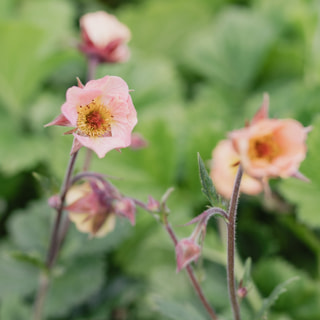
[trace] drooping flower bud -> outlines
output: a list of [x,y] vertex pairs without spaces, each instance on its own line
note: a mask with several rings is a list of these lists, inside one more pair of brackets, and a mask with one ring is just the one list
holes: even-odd
[[89,234],[96,237],[101,237],[112,231],[115,226],[115,219],[118,214],[129,219],[132,225],[135,221],[135,206],[131,199],[122,197],[118,191],[110,183],[99,181],[92,181],[88,182],[85,182],[79,185],[72,186],[67,193],[66,198],[66,205],[65,210],[69,211],[69,219],[74,222],[79,231]]
[[99,61],[113,63],[127,61],[130,55],[129,49],[127,45],[131,37],[131,33],[127,26],[118,21],[116,17],[103,11],[99,11],[97,12],[89,13],[82,16],[80,20],[80,25],[82,37],[82,42],[80,45],[80,50],[86,54],[86,55],[96,57]]
[[178,242],[175,249],[176,253],[177,268],[177,272],[178,272],[182,269],[188,265],[193,261],[196,261],[199,257],[201,253],[201,247],[197,244],[193,238],[184,238]]

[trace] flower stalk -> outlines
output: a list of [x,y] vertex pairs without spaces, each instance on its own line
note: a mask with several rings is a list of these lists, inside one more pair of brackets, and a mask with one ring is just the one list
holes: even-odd
[[234,320],[241,320],[239,304],[237,297],[237,292],[235,276],[235,269],[234,265],[235,257],[235,243],[236,223],[237,209],[238,201],[240,193],[240,186],[243,172],[241,165],[239,165],[234,184],[233,192],[231,197],[228,214],[228,218],[229,222],[227,225],[227,274],[229,295],[234,317]]
[[78,152],[71,155],[66,172],[63,184],[62,185],[60,193],[60,200],[59,205],[57,209],[53,230],[52,232],[45,264],[47,269],[46,271],[41,272],[39,280],[39,285],[37,295],[34,304],[34,320],[41,320],[42,316],[45,299],[47,292],[49,284],[49,274],[52,267],[56,259],[60,248],[66,234],[65,230],[63,233],[63,238],[61,235],[61,224],[63,212],[63,208],[66,195],[67,191],[70,186],[71,179],[74,167]]

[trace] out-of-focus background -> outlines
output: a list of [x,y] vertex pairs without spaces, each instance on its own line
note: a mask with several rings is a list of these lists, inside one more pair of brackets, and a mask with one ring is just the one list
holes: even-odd
[[[149,143],[148,149],[112,151],[103,159],[94,158],[91,169],[117,177],[112,181],[125,194],[146,201],[149,194],[158,200],[170,186],[176,188],[167,203],[171,211],[169,218],[180,238],[190,235],[191,227],[178,227],[203,211],[208,204],[200,189],[197,164],[197,151],[208,164],[214,147],[230,130],[242,127],[261,104],[263,92],[270,93],[270,112],[272,117],[293,118],[313,127],[308,139],[308,155],[301,167],[301,172],[311,179],[311,184],[292,179],[272,181],[272,187],[279,197],[277,206],[265,207],[262,196],[242,196],[240,202],[237,239],[238,252],[237,275],[242,276],[244,259],[252,257],[252,281],[247,298],[241,304],[244,320],[254,319],[264,300],[278,284],[297,276],[271,308],[267,320],[320,320],[320,171],[319,167],[320,141],[320,5],[318,0],[109,0],[1,0],[0,5],[0,320],[31,319],[31,311],[40,268],[46,252],[54,211],[48,207],[46,199],[59,189],[69,158],[72,136],[62,136],[66,128],[42,126],[59,114],[68,87],[76,84],[76,76],[85,82],[87,69],[86,59],[77,49],[80,38],[78,21],[81,15],[98,10],[105,10],[116,15],[132,32],[130,61],[120,65],[103,65],[98,67],[97,76],[120,75],[129,84],[139,121],[135,131],[142,133]],[[174,248],[162,227],[146,212],[138,211],[136,227],[132,227],[124,220],[118,220],[116,230],[105,238],[89,240],[72,226],[53,271],[53,277],[45,307],[45,319],[50,320],[136,320],[180,319],[189,320],[203,320],[207,318],[184,273],[176,274]],[[232,319],[227,295],[223,235],[219,236],[219,223],[210,220],[202,258],[195,268],[208,297],[222,319]],[[81,149],[79,163],[85,154]]]

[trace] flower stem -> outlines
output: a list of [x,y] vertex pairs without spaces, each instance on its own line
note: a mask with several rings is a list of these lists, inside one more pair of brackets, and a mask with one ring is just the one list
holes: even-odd
[[[205,296],[199,283],[194,274],[193,268],[189,265],[186,267],[187,273],[195,291],[197,294],[201,302],[212,320],[217,320],[218,318],[215,312],[211,306],[210,305]],[[166,230],[173,242],[175,246],[177,245],[178,241],[178,240],[172,228],[168,222],[166,218],[165,217],[165,221],[164,225]]]
[[[60,228],[62,217],[64,201],[65,201],[66,194],[70,185],[71,178],[75,162],[78,152],[75,152],[71,157],[67,168],[63,184],[62,185],[60,193],[60,204],[57,209],[55,221],[52,232],[48,251],[46,259],[46,264],[47,270],[40,273],[39,284],[37,295],[35,299],[34,306],[34,320],[38,320],[42,319],[43,308],[49,284],[49,274],[52,267],[55,261],[62,243],[63,239],[60,234]],[[66,232],[62,235],[65,236]]]
[[227,273],[228,283],[229,295],[234,317],[234,320],[240,320],[240,310],[236,292],[235,267],[234,269],[235,253],[235,237],[236,221],[237,209],[238,201],[240,193],[240,186],[243,172],[241,166],[239,166],[235,180],[232,196],[230,202],[229,210],[228,215],[229,222],[227,226]]
[[67,168],[65,178],[61,188],[60,197],[60,205],[57,209],[57,213],[56,218],[51,237],[49,250],[47,255],[46,264],[47,268],[50,269],[54,263],[59,249],[59,245],[61,241],[58,241],[59,237],[60,226],[62,218],[63,208],[66,195],[69,187],[72,174],[75,162],[78,152],[75,152],[71,157]]

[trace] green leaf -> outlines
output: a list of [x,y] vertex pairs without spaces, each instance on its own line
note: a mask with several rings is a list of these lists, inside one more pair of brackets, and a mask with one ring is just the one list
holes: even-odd
[[155,298],[155,301],[158,308],[161,313],[169,319],[178,320],[203,320],[207,319],[197,312],[197,311],[192,305],[188,304],[184,304],[184,305],[177,303],[173,301],[166,300],[159,298]]
[[73,259],[67,263],[61,264],[57,264],[52,271],[52,276],[50,280],[50,285],[47,296],[45,308],[45,314],[48,316],[60,316],[65,314],[78,304],[83,303],[91,299],[94,294],[97,293],[103,284],[104,278],[104,263],[101,256],[93,255],[92,256],[80,257]]
[[14,251],[12,252],[11,253],[12,257],[16,259],[18,261],[24,262],[40,269],[45,270],[46,270],[46,267],[42,259],[38,258],[40,257],[36,255],[31,253],[26,253],[18,251]]
[[252,86],[259,73],[260,73],[268,55],[276,39],[276,32],[271,23],[261,15],[257,14],[251,10],[233,8],[231,9],[222,11],[217,20],[212,24],[199,31],[190,37],[185,51],[185,63],[187,68],[192,68],[195,72],[200,73],[207,78],[238,89],[244,89]]
[[217,193],[214,187],[212,180],[208,174],[203,161],[199,153],[198,154],[198,162],[199,170],[201,185],[202,186],[201,190],[207,198],[211,205],[214,206],[220,206],[225,207],[222,205],[222,201],[220,197]]
[[11,298],[6,298],[1,300],[0,317],[1,319],[8,320],[17,320],[32,319],[32,312],[31,308],[24,303],[21,299],[14,297],[9,297]]
[[11,254],[11,249],[1,248],[0,253],[0,297],[1,300],[13,296],[22,297],[34,291],[37,285],[37,278],[39,270],[32,265],[17,261]]
[[250,257],[248,257],[245,262],[244,266],[244,270],[242,278],[242,287],[244,287],[248,289],[249,284],[250,286],[251,278],[251,271],[252,261]]
[[257,315],[255,319],[258,320],[264,319],[266,317],[267,313],[271,307],[279,297],[279,296],[287,291],[287,286],[293,282],[299,279],[299,277],[293,277],[284,282],[280,284],[275,288],[267,299],[264,299],[263,305],[261,309]]

